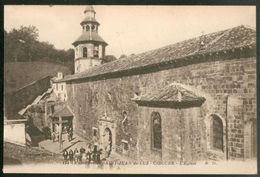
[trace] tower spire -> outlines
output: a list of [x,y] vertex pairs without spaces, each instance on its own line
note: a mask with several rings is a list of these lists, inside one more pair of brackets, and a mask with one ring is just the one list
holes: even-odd
[[95,66],[100,65],[102,60],[105,55],[105,48],[108,44],[100,37],[98,33],[98,29],[100,24],[98,22],[95,18],[96,13],[92,5],[86,7],[84,11],[85,16],[83,20],[80,24],[82,28],[82,33],[72,44],[74,45],[75,53],[75,73],[83,72],[84,71],[90,68]]
[[96,14],[96,13],[92,5],[89,5],[88,7],[87,5],[84,11],[84,14],[88,13],[86,12],[91,12],[95,14]]

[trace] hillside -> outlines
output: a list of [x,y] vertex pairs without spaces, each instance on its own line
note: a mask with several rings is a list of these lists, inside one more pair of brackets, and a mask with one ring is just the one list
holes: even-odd
[[49,75],[51,76],[55,76],[58,72],[62,72],[65,74],[63,75],[71,74],[70,68],[64,65],[45,62],[9,62],[4,64],[4,87],[6,92],[9,92],[14,91],[27,85],[36,80],[40,79]]

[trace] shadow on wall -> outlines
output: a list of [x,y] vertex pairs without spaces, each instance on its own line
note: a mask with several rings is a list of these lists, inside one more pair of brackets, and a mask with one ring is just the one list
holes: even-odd
[[39,142],[43,141],[44,140],[49,139],[51,138],[50,133],[50,131],[48,127],[44,127],[42,130],[42,131],[34,125],[32,118],[29,118],[27,125],[26,123],[26,128],[25,130],[28,135],[29,135],[31,139],[30,146],[34,146],[32,147],[38,146]]

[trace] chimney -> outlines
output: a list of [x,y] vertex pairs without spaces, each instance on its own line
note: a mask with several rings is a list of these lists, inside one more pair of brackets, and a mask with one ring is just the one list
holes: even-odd
[[58,80],[63,79],[63,73],[62,72],[58,72],[57,74],[57,78]]

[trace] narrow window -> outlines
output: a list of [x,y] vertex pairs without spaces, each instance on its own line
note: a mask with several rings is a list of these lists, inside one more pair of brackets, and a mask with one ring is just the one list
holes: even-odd
[[97,136],[98,130],[96,127],[92,127],[92,134],[95,138]]
[[81,115],[82,111],[81,105],[79,105],[79,115]]
[[51,114],[55,113],[54,112],[54,105],[51,105]]
[[161,149],[162,147],[162,138],[161,121],[161,117],[159,113],[157,112],[153,112],[151,116],[152,120],[152,148],[157,149]]
[[212,145],[213,149],[222,150],[223,152],[223,125],[222,121],[218,116],[214,115],[212,117]]
[[99,49],[98,45],[95,45],[94,48],[94,57],[99,57]]
[[86,31],[89,31],[90,28],[88,24],[86,27]]
[[83,49],[83,57],[87,57],[87,48],[85,46]]
[[93,32],[95,29],[95,25],[91,25],[93,26],[91,27]]

